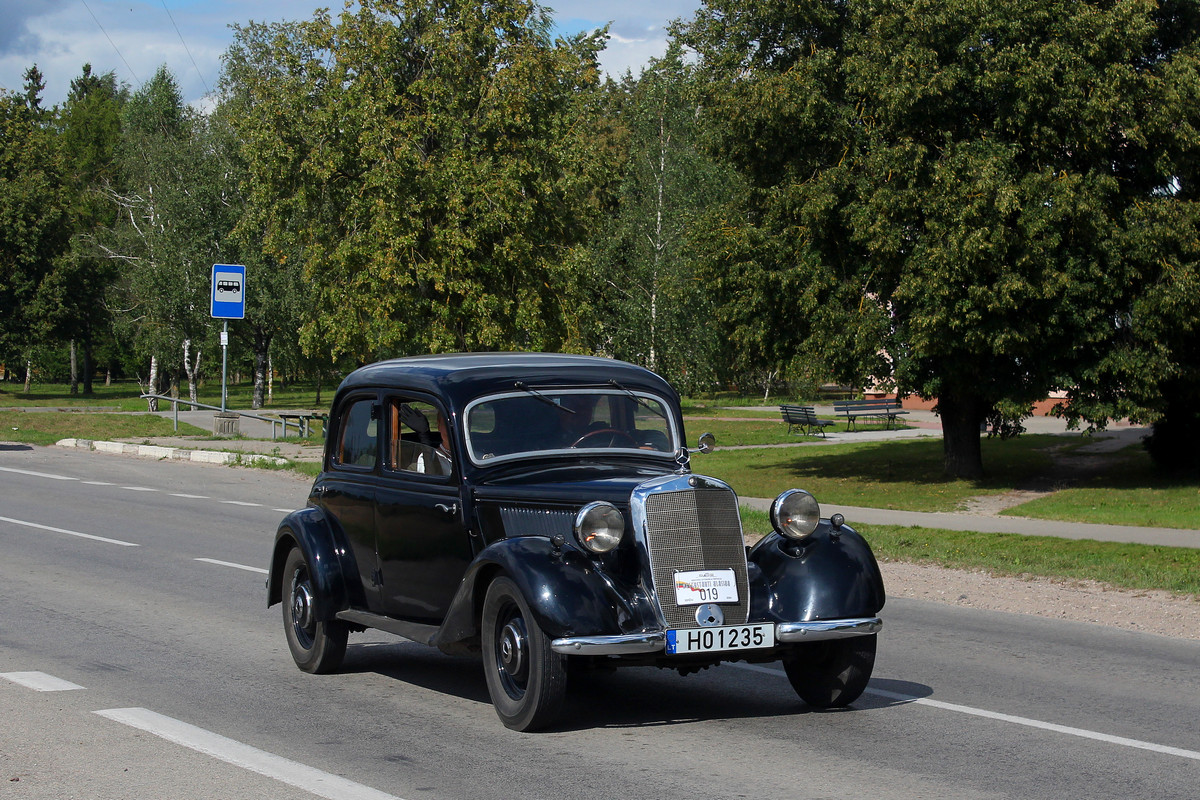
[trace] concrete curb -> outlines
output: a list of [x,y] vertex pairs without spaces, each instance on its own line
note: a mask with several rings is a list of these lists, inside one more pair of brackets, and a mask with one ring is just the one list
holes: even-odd
[[235,464],[265,464],[282,466],[290,463],[287,459],[253,453],[239,452],[235,453],[167,447],[152,445],[140,445],[117,442],[68,438],[57,441],[56,446],[86,449],[98,452],[112,454],[226,465]]

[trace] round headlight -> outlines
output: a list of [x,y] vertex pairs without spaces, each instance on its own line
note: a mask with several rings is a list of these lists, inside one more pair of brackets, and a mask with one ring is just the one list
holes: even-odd
[[583,507],[576,516],[574,526],[575,535],[580,544],[589,551],[599,554],[610,552],[618,545],[624,532],[625,522],[622,514],[615,506],[606,502],[592,502]]
[[811,535],[818,526],[820,519],[820,510],[819,505],[813,496],[804,490],[792,489],[781,493],[772,504],[770,512],[772,526],[780,533],[794,539],[801,540]]

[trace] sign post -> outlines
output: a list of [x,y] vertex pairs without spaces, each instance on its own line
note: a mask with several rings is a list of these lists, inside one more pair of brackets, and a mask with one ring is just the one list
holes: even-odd
[[227,367],[228,319],[245,319],[245,306],[246,268],[242,265],[228,265],[214,264],[212,270],[211,303],[211,317],[225,320],[221,335],[222,357],[222,383],[221,412],[227,411]]

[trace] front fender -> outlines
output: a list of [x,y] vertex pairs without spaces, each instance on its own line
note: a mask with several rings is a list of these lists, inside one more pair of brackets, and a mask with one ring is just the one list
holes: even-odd
[[[289,552],[299,546],[309,567],[315,591],[314,610],[317,620],[331,620],[335,613],[350,606],[349,585],[346,579],[347,560],[353,557],[342,544],[332,522],[320,508],[308,507],[290,513],[281,521],[276,534],[267,582],[268,607],[283,601],[284,566]],[[355,569],[351,562],[348,568]]]
[[551,638],[582,635],[601,635],[633,632],[657,627],[651,601],[641,589],[615,579],[600,562],[570,548],[555,548],[548,539],[530,536],[501,539],[480,552],[467,571],[434,642],[443,652],[458,654],[472,650],[478,643],[480,614],[488,584],[499,574],[507,575],[517,584],[543,632]]
[[755,545],[748,554],[752,583],[751,618],[781,622],[813,621],[874,616],[884,607],[886,596],[878,564],[867,542],[855,530],[843,525],[837,532],[824,520],[811,537],[799,544],[777,533],[770,534]]

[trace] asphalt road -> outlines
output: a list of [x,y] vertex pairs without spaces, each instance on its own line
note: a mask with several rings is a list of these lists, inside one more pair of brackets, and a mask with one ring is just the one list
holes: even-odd
[[503,729],[490,706],[479,665],[384,635],[353,635],[345,672],[313,677],[294,668],[284,643],[278,607],[266,609],[263,573],[274,528],[283,512],[303,502],[308,484],[286,474],[3,445],[0,456],[0,797],[25,798],[400,798],[982,798],[1196,798],[1200,784],[1200,642],[914,601],[889,601],[872,687],[850,711],[809,713],[777,667],[728,666],[685,677],[649,668],[573,680],[565,724],[545,734],[519,734]]

